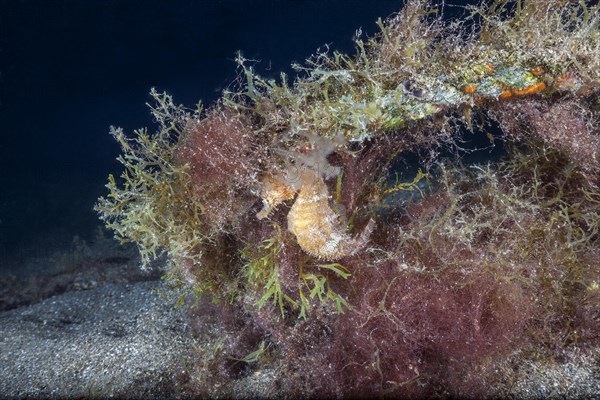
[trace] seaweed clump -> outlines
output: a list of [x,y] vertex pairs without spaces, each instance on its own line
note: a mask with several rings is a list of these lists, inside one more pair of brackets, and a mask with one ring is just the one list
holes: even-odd
[[[241,55],[237,57],[242,79],[213,108],[192,110],[174,104],[169,95],[151,92],[158,105],[152,109],[160,130],[151,136],[144,129],[128,139],[119,128],[111,131],[123,148],[121,180],[109,177],[109,194],[95,208],[120,241],[137,243],[145,265],[165,253],[167,278],[182,288],[181,304],[190,299],[190,321],[201,321],[207,315],[221,314],[218,345],[200,355],[198,364],[190,367],[192,392],[211,396],[224,395],[231,385],[264,367],[273,373],[267,394],[408,397],[486,396],[488,385],[494,385],[496,361],[511,355],[552,357],[552,350],[572,346],[598,346],[600,326],[600,208],[599,7],[559,0],[497,1],[471,9],[469,30],[461,21],[446,22],[434,3],[413,0],[396,15],[379,23],[381,32],[372,38],[355,37],[357,56],[322,51],[297,68],[299,75],[292,84],[284,74],[279,81],[262,79]],[[506,143],[507,152],[499,161],[474,165],[461,163],[467,131]],[[422,167],[414,177],[392,178],[395,166],[408,154],[416,154]],[[502,132],[494,136],[485,129],[496,123]],[[208,306],[205,296],[210,297],[221,304]]]

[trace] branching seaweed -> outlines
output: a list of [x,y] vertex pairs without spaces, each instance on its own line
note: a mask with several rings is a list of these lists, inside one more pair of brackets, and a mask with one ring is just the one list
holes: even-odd
[[[95,209],[120,241],[138,245],[144,267],[164,254],[168,258],[166,279],[193,294],[200,309],[206,292],[231,304],[221,343],[228,343],[232,359],[200,363],[199,372],[235,381],[269,349],[269,362],[277,362],[278,383],[288,395],[321,396],[481,397],[492,374],[493,359],[519,350],[599,343],[600,175],[600,7],[588,1],[554,0],[495,0],[470,8],[471,15],[462,20],[444,21],[441,8],[426,0],[410,0],[398,14],[378,22],[381,31],[370,39],[357,32],[355,57],[323,48],[302,65],[294,65],[297,78],[264,79],[256,74],[251,61],[237,57],[240,74],[237,87],[228,90],[213,108],[192,112],[174,104],[171,96],[151,91],[157,105],[150,108],[160,127],[155,135],[139,129],[131,138],[115,127],[110,131],[121,147],[122,177],[109,176],[108,195],[99,199]],[[508,151],[499,162],[463,166],[459,160],[437,158],[441,149],[462,149],[464,125],[477,135],[472,115],[498,123]],[[406,182],[391,179],[394,166],[410,151],[426,166]],[[241,325],[249,337],[234,338]],[[292,309],[300,318],[286,318]]]
[[318,298],[320,303],[334,302],[339,313],[343,313],[345,308],[351,308],[346,300],[332,289],[327,275],[322,273],[310,272],[314,269],[332,271],[338,278],[347,279],[351,276],[345,267],[339,263],[323,264],[318,264],[314,266],[306,265],[306,260],[303,256],[299,261],[298,270],[298,294],[287,293],[282,286],[280,276],[280,253],[285,245],[282,237],[281,228],[276,224],[276,236],[265,240],[259,246],[247,245],[242,252],[242,258],[248,261],[243,268],[243,273],[250,286],[256,288],[261,295],[256,303],[261,309],[267,301],[271,300],[274,306],[279,308],[281,315],[285,317],[285,305],[287,304],[295,309],[299,309],[298,317],[306,319],[311,306],[310,300]]
[[122,187],[111,174],[107,187],[110,193],[106,198],[101,198],[95,208],[109,227],[114,230],[117,238],[122,242],[133,242],[137,244],[142,258],[142,267],[146,268],[152,260],[164,253],[168,253],[172,260],[185,259],[195,263],[202,254],[189,249],[198,249],[205,237],[202,219],[203,205],[195,200],[190,191],[190,182],[186,166],[175,164],[173,150],[182,127],[176,124],[188,115],[174,105],[170,96],[153,91],[152,94],[159,105],[152,112],[161,126],[157,134],[151,135],[144,129],[136,131],[133,138],[126,137],[122,129],[112,128],[111,133],[121,146],[123,153],[117,160],[126,167],[121,176]]

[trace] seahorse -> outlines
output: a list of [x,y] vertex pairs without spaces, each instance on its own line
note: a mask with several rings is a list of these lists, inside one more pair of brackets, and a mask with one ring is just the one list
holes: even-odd
[[365,246],[374,227],[374,221],[371,219],[361,234],[354,238],[348,234],[344,218],[334,211],[330,205],[330,198],[327,187],[322,177],[316,172],[306,168],[301,175],[302,183],[295,201],[290,210],[287,217],[289,231],[294,234],[299,245],[304,251],[317,257],[331,261],[355,254]]
[[257,215],[258,220],[268,216],[270,212],[282,202],[296,198],[287,216],[288,230],[294,234],[300,247],[306,252],[322,259],[335,260],[355,254],[365,246],[374,227],[374,221],[370,220],[366,227],[358,237],[354,238],[348,234],[345,216],[335,211],[330,204],[331,199],[324,179],[333,177],[339,174],[340,168],[329,164],[326,157],[347,142],[341,133],[332,138],[325,138],[310,132],[299,132],[299,136],[306,138],[308,142],[297,151],[277,150],[277,153],[293,161],[286,170],[278,173],[267,174],[263,179],[261,196],[263,200],[263,208]]

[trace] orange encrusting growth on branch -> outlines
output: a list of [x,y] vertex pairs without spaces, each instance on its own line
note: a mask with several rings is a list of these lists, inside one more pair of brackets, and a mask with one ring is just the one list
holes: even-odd
[[512,97],[513,93],[509,90],[505,90],[499,95],[498,99],[503,100],[507,99],[508,98]]
[[546,86],[544,82],[538,82],[521,89],[514,89],[512,90],[512,94],[521,96],[522,95],[527,95],[534,94],[543,90],[547,87]]
[[475,84],[471,84],[469,85],[465,85],[463,88],[463,92],[467,94],[472,94],[476,91],[477,87],[477,85]]

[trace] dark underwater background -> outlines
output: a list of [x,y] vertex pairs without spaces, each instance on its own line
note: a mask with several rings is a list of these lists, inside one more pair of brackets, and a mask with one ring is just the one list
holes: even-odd
[[[281,71],[293,75],[290,63],[302,62],[324,44],[342,52],[354,54],[352,38],[358,28],[370,36],[378,31],[375,21],[401,9],[403,0],[180,0],[176,1],[86,0],[0,0],[0,269],[17,273],[26,259],[45,257],[58,250],[71,248],[73,241],[92,241],[100,225],[92,206],[98,197],[106,194],[105,185],[108,173],[118,175],[122,169],[116,160],[120,149],[108,132],[111,125],[123,127],[127,132],[146,126],[153,132],[153,123],[147,105],[150,87],[171,93],[177,103],[192,107],[200,101],[209,106],[237,77],[235,58],[238,49],[246,59],[260,60],[255,69],[263,76],[277,78]],[[463,14],[460,0],[444,7],[447,16]]]

